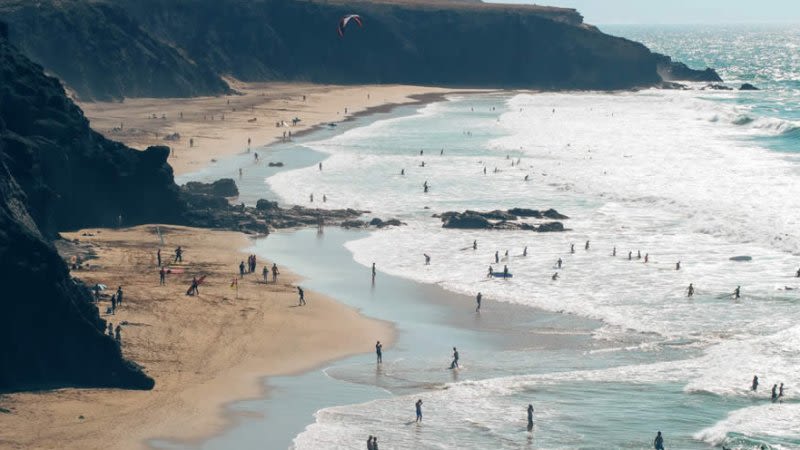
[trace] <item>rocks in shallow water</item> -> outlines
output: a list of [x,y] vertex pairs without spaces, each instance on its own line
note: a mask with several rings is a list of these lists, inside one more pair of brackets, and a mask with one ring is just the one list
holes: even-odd
[[538,219],[545,218],[562,220],[569,218],[553,209],[549,209],[543,212],[538,210],[525,208],[513,208],[506,211],[495,210],[488,212],[480,212],[468,210],[462,213],[450,211],[433,216],[440,218],[443,223],[442,228],[469,229],[519,230],[547,232],[564,231],[565,229],[561,222],[549,222],[538,225],[521,221],[517,221],[519,217],[534,218]]
[[361,220],[358,220],[355,219],[351,220],[347,220],[342,222],[341,225],[343,228],[362,228],[366,227],[367,223]]
[[270,167],[283,167],[284,165],[284,163],[280,162],[269,162],[268,165]]
[[709,84],[701,88],[703,90],[733,90],[732,88],[721,84]]
[[256,209],[260,211],[269,210],[275,209],[278,208],[278,202],[274,201],[270,201],[265,199],[259,199],[256,204]]
[[749,83],[743,83],[739,88],[739,90],[744,90],[742,91],[749,90],[753,91],[756,90],[760,90],[760,89],[753,85]]
[[193,194],[203,194],[224,197],[235,197],[239,195],[238,189],[234,180],[229,178],[223,178],[215,181],[211,183],[189,182],[180,187],[185,192]]

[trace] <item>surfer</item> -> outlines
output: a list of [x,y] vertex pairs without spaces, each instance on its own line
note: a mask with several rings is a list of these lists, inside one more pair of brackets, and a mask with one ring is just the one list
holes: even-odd
[[560,269],[562,268],[562,262],[563,264],[562,258],[559,257],[558,261],[557,259],[557,268]]
[[457,347],[453,347],[453,359],[450,369],[459,368],[458,359],[459,361],[459,354],[456,348]]
[[419,400],[415,403],[416,417],[416,422],[418,423],[422,421],[422,399],[417,399]]
[[556,272],[552,275],[551,279],[554,281],[556,281],[558,278],[558,272]]
[[477,240],[474,240],[472,246],[473,250],[477,250]]
[[694,288],[692,283],[691,282],[687,289],[687,297],[692,297],[694,293]]
[[732,295],[735,299],[739,299],[740,297],[740,286],[737,286],[737,287],[734,291]]
[[757,389],[759,384],[759,380],[757,375],[754,375],[752,383],[751,390],[755,392]]
[[508,269],[507,265],[504,265],[504,267],[503,274],[504,278],[508,278]]
[[424,253],[425,261],[425,265],[430,265],[430,260],[431,260],[430,256]]
[[533,427],[533,419],[534,409],[532,405],[533,404],[529,404],[527,410],[527,429],[529,432],[532,431]]
[[661,433],[659,430],[654,440],[654,446],[655,450],[664,450],[663,442],[663,438]]
[[479,312],[481,307],[482,296],[481,292],[479,292],[476,297],[477,306],[476,308],[476,312]]
[[523,252],[523,257],[526,257],[527,255],[527,248],[529,247],[525,246]]

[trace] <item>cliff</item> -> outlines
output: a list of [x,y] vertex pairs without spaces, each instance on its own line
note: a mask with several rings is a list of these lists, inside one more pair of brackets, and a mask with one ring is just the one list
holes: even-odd
[[99,386],[150,389],[154,383],[138,367],[124,360],[117,344],[102,333],[105,327],[86,287],[71,278],[68,269],[48,239],[64,228],[110,224],[122,212],[125,224],[182,217],[184,210],[170,168],[165,161],[167,148],[156,148],[140,152],[109,141],[91,130],[80,110],[66,96],[58,80],[44,75],[43,71],[7,42],[5,25],[0,23],[0,272],[3,282],[3,293],[0,297],[0,392],[17,390],[69,386]]
[[[349,84],[366,83],[402,83],[452,86],[557,89],[620,89],[655,85],[661,81],[657,69],[660,59],[641,44],[605,34],[583,22],[583,17],[574,9],[527,5],[504,5],[452,0],[386,0],[370,1],[324,0],[41,0],[34,3],[21,0],[0,0],[0,14],[11,23],[11,40],[75,91],[83,99],[100,99],[146,96],[187,96],[224,93],[228,90],[221,77],[227,74],[246,81],[291,80]],[[364,26],[351,25],[342,39],[336,33],[337,22],[344,14],[360,13]]]
[[111,3],[82,0],[44,0],[35,2],[26,0],[0,0],[0,16],[10,24],[10,38],[15,45],[23,50],[28,57],[46,67],[48,71],[62,79],[82,100],[110,100],[125,97],[183,97],[222,94],[230,91],[226,83],[213,71],[186,58],[178,50],[152,38],[124,11]]

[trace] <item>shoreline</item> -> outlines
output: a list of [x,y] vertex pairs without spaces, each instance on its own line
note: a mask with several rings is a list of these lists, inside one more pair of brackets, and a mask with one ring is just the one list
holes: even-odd
[[[160,99],[148,98],[126,99],[123,103],[103,102],[79,102],[93,129],[109,138],[140,150],[153,145],[166,145],[172,148],[168,161],[176,176],[183,176],[212,166],[222,158],[291,141],[283,139],[284,133],[291,133],[292,138],[301,137],[325,127],[327,123],[344,123],[366,116],[389,111],[398,106],[431,103],[451,94],[485,91],[419,86],[395,85],[340,86],[303,83],[244,83],[231,79],[232,86],[242,94],[216,97],[201,97],[182,99]],[[164,140],[166,136],[177,132],[179,137],[173,141]],[[290,124],[293,118],[302,119],[295,125]]]

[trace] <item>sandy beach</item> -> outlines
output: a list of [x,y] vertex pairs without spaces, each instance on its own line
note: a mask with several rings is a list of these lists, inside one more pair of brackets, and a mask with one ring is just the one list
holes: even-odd
[[[238,282],[238,291],[230,286],[247,254],[239,252],[250,244],[244,234],[160,225],[164,239],[163,260],[171,259],[175,246],[184,247],[184,262],[171,266],[184,272],[167,275],[166,285],[160,287],[155,255],[159,242],[155,225],[119,230],[86,230],[63,234],[66,239],[80,239],[80,252],[93,252],[97,258],[88,260],[86,268],[72,273],[89,284],[105,283],[110,289],[122,284],[126,297],[114,316],[105,314],[109,296],[99,302],[103,317],[115,325],[122,324],[122,352],[157,381],[153,391],[135,391],[100,389],[61,389],[54,391],[21,393],[4,396],[2,404],[10,413],[2,415],[3,431],[0,441],[1,448],[38,449],[76,448],[87,449],[146,449],[146,439],[164,437],[181,440],[198,439],[211,435],[235,419],[224,412],[223,406],[231,401],[263,395],[261,376],[296,373],[350,354],[370,351],[375,339],[390,344],[394,333],[389,323],[368,319],[352,309],[312,292],[306,292],[307,306],[297,308],[296,277],[283,270],[276,284],[265,284],[260,274],[265,261],[258,261],[257,273],[247,275]],[[184,295],[194,275],[207,276],[197,297]]]
[[[135,148],[143,149],[152,145],[167,145],[173,149],[169,161],[176,175],[195,171],[225,156],[235,154],[246,150],[250,138],[250,149],[279,141],[290,134],[294,136],[307,132],[322,124],[342,121],[367,112],[385,110],[393,106],[430,100],[455,91],[450,89],[431,87],[395,85],[341,86],[295,83],[242,83],[235,80],[227,80],[240,95],[178,99],[127,99],[122,103],[104,102],[79,104],[91,122],[92,128],[110,138]],[[172,140],[164,140],[169,135],[177,136]],[[295,124],[291,123],[294,118],[301,119]]]

